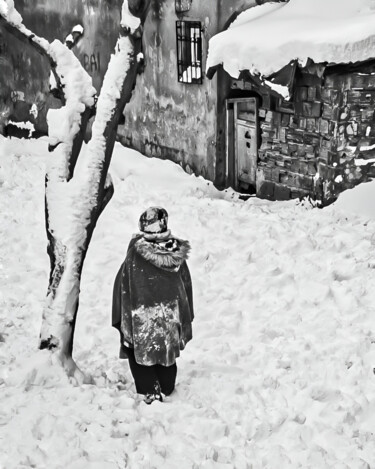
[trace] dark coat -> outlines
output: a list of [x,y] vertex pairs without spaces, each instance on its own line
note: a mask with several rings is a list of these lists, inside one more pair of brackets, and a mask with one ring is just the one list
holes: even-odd
[[188,341],[192,339],[193,303],[192,286],[190,274],[186,261],[190,247],[188,242],[172,238],[173,250],[166,250],[163,245],[156,242],[148,241],[139,234],[130,242],[125,260],[116,276],[113,293],[112,325],[120,331],[121,345],[125,342],[133,347],[136,361],[140,364],[150,366],[156,364],[169,366],[173,364]]

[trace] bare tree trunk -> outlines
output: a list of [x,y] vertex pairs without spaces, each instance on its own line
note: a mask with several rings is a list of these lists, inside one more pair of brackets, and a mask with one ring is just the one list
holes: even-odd
[[55,350],[69,375],[73,375],[79,379],[83,377],[72,359],[75,325],[78,311],[81,275],[84,262],[87,252],[98,218],[113,195],[113,185],[111,184],[106,189],[99,206],[94,212],[86,228],[86,237],[82,245],[71,248],[64,245],[51,234],[48,225],[48,206],[46,202],[46,216],[48,243],[47,250],[50,260],[50,275],[46,303],[43,314],[43,319],[40,337],[40,349]]
[[[76,165],[80,155],[87,123],[95,111],[95,103],[90,94],[83,93],[78,103],[73,99],[68,89],[67,70],[59,69],[59,55],[66,52],[56,43],[54,48],[45,40],[37,37],[20,23],[13,5],[8,2],[8,9],[1,6],[9,0],[0,0],[0,21],[12,35],[33,47],[48,58],[53,70],[67,117],[65,121],[73,121],[65,136],[57,139],[52,146],[53,152],[46,175],[45,216],[48,243],[47,250],[50,260],[50,275],[40,337],[40,349],[53,350],[70,374],[80,379],[80,373],[72,358],[74,333],[79,301],[81,273],[93,232],[100,215],[113,195],[113,185],[107,173],[114,148],[118,126],[126,104],[130,101],[138,73],[144,65],[138,60],[142,49],[142,37],[143,25],[148,12],[151,0],[124,0],[120,36],[110,62],[96,107],[96,113],[91,139],[86,148],[86,158],[77,175]],[[80,69],[82,79],[88,81],[84,69],[68,55],[74,67]]]
[[[88,161],[86,185],[89,184],[96,201],[86,206],[86,201],[76,200],[78,207],[82,202],[82,207],[77,210],[87,220],[84,236],[80,243],[75,243],[73,248],[60,243],[54,236],[49,219],[49,213],[53,208],[47,196],[46,211],[47,232],[49,239],[49,253],[51,261],[51,274],[47,298],[47,304],[43,315],[40,348],[56,349],[59,354],[69,373],[77,375],[77,370],[72,359],[74,331],[78,308],[81,273],[83,265],[93,232],[100,215],[113,195],[113,188],[112,183],[108,181],[108,170],[116,139],[118,124],[123,115],[124,107],[130,100],[141,65],[137,58],[142,48],[141,26],[135,30],[124,29],[115,49],[125,48],[126,54],[127,69],[123,77],[122,84],[118,98],[114,100],[111,110],[104,122],[101,116],[106,114],[102,107],[106,108],[108,96],[103,95],[111,78],[105,77],[102,91],[97,104],[97,116],[94,122],[92,138],[87,147]],[[103,144],[102,152],[96,164],[100,165],[100,172],[92,162],[96,159],[97,148]],[[116,61],[125,62],[120,53],[119,57],[113,56],[109,68],[113,66],[116,70]],[[143,14],[147,11],[149,2],[140,2],[144,5],[142,9],[142,21],[146,18]]]

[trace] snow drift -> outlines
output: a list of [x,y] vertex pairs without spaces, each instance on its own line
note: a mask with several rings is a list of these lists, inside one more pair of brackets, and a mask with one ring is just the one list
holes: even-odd
[[[219,192],[206,180],[187,175],[177,164],[146,157],[116,145],[111,168],[116,193],[98,223],[84,267],[75,340],[75,358],[79,366],[93,377],[93,383],[74,387],[44,351],[36,352],[42,311],[48,279],[48,260],[44,227],[44,170],[48,155],[46,141],[6,140],[0,136],[0,399],[0,466],[5,468],[96,469],[134,468],[139,469],[261,469],[268,468],[315,469],[320,468],[363,469],[372,467],[375,460],[374,426],[375,422],[375,336],[373,314],[375,300],[374,219],[347,211],[346,204],[321,210],[293,202],[271,202],[252,198],[244,203],[231,191]],[[132,234],[137,231],[138,216],[150,205],[163,205],[169,212],[169,225],[175,235],[189,239],[193,248],[189,261],[193,281],[196,315],[193,325],[193,337],[180,360],[176,391],[166,403],[145,404],[137,399],[127,364],[118,360],[119,336],[111,326],[111,299],[113,282]],[[374,184],[365,186],[374,199]],[[43,371],[43,379],[39,379],[38,370]]]

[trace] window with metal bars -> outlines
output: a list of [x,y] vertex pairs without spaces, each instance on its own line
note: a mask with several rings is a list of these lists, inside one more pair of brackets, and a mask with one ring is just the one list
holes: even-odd
[[176,13],[180,13],[189,11],[191,7],[192,0],[175,0],[175,7]]
[[202,84],[202,44],[201,23],[196,21],[176,21],[177,52],[178,81],[182,83],[197,84]]

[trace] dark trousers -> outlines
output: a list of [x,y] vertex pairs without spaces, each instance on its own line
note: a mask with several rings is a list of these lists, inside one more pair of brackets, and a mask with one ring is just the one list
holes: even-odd
[[126,347],[126,352],[129,362],[130,369],[134,380],[137,393],[142,394],[151,394],[155,391],[155,387],[159,383],[162,393],[166,395],[171,394],[174,390],[177,372],[177,367],[176,363],[170,366],[157,365],[147,366],[138,364],[135,359],[134,354],[134,350]]

